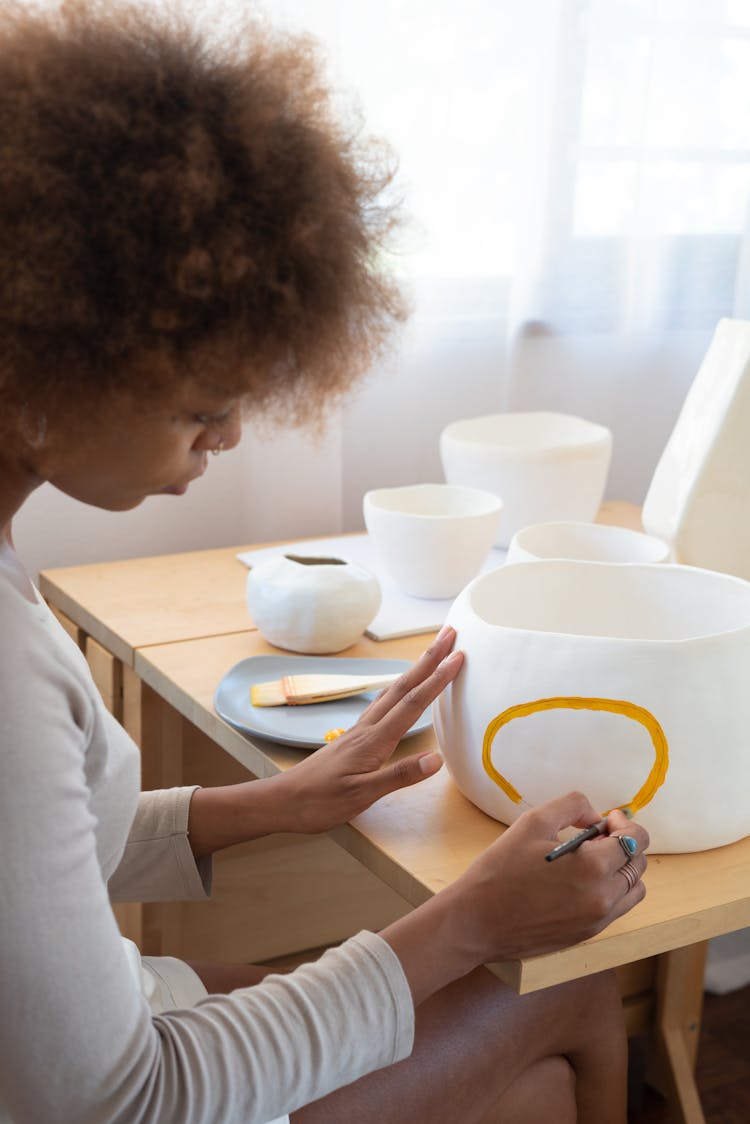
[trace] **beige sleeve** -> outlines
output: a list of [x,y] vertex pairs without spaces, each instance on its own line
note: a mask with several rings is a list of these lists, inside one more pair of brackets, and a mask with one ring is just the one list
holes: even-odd
[[211,857],[196,860],[192,853],[187,833],[189,804],[196,786],[144,792],[140,794],[137,811],[122,858],[107,885],[111,901],[158,901],[204,899],[211,893]]

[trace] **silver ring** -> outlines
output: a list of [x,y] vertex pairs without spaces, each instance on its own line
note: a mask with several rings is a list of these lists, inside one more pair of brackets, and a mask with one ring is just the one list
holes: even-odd
[[630,860],[634,854],[630,849],[628,845],[625,841],[625,837],[621,835],[616,836],[616,837],[626,857],[626,860]]
[[628,884],[626,894],[632,890],[639,880],[639,874],[635,866],[629,860],[619,869],[619,873],[623,874]]
[[220,438],[218,443],[216,447],[210,450],[213,456],[218,456],[223,449],[224,443],[224,439]]

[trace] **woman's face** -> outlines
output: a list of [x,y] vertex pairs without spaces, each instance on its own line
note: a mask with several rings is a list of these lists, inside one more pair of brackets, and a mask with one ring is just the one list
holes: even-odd
[[217,399],[188,384],[175,401],[145,405],[133,402],[120,403],[116,410],[108,409],[93,417],[85,439],[81,441],[71,439],[67,446],[55,441],[57,448],[47,465],[40,465],[42,476],[63,492],[83,502],[108,510],[126,510],[136,507],[149,495],[162,494],[183,495],[191,482],[206,471],[208,452],[219,447],[226,451],[237,445],[241,435],[239,402]]

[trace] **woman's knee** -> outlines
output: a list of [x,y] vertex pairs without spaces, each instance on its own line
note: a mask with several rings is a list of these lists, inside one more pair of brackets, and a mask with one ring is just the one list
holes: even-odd
[[615,971],[605,971],[578,980],[572,985],[575,989],[575,1004],[579,1023],[605,1027],[615,1036],[620,1035],[624,1038],[624,1023],[620,990]]
[[497,1124],[498,1120],[505,1124],[539,1124],[541,1105],[554,1106],[554,1124],[576,1124],[577,1118],[576,1089],[576,1074],[566,1058],[558,1055],[544,1058],[526,1069],[505,1092],[482,1124]]

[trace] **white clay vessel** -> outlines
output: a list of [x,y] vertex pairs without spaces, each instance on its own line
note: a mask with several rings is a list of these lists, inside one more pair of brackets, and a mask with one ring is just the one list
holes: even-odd
[[599,811],[634,803],[638,820],[649,830],[653,852],[689,852],[724,845],[750,834],[750,695],[750,583],[727,575],[685,566],[538,561],[531,564],[506,566],[476,578],[454,602],[447,619],[457,630],[456,646],[467,654],[462,672],[434,704],[434,721],[442,753],[458,787],[474,803],[501,822],[511,823],[528,807],[576,788],[584,792]]
[[342,559],[288,554],[280,554],[255,565],[248,575],[246,589],[247,608],[253,621],[266,639],[278,647],[298,653],[323,655],[342,651],[357,641],[378,612],[381,600],[381,590],[377,578],[365,568]]
[[725,319],[720,321],[710,346],[694,380],[650,484],[643,506],[643,521],[645,529],[671,543],[676,561],[731,573],[750,581],[750,322]]
[[670,556],[670,546],[662,540],[631,529],[599,523],[567,522],[553,522],[533,525],[518,530],[509,545],[506,564],[544,559],[563,559],[620,563],[632,562],[655,563],[667,561]]
[[457,487],[439,482],[397,487],[370,490],[363,498],[363,514],[370,539],[382,567],[403,593],[420,598],[443,599],[454,597],[479,571],[491,550],[501,516],[502,503],[494,494],[473,488]]
[[440,453],[445,477],[449,483],[488,490],[499,496],[504,505],[496,545],[507,547],[516,530],[533,523],[556,521],[590,521],[595,518],[604,494],[612,452],[612,434],[606,427],[573,415],[539,411],[520,413],[503,413],[460,420],[450,424],[440,434]]

